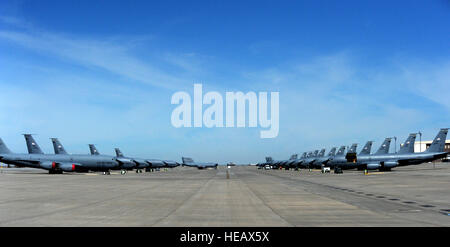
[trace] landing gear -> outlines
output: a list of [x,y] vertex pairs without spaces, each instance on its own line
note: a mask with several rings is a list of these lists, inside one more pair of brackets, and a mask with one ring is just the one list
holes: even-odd
[[142,170],[141,169],[137,169],[136,172],[137,173],[142,173]]
[[103,175],[110,175],[110,171],[105,171],[104,170]]
[[126,170],[121,170],[121,175],[124,175],[128,172]]

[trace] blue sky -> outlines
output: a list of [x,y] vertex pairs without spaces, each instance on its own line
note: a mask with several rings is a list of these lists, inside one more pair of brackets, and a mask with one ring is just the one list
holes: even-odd
[[[199,1],[193,2],[176,1],[0,1],[0,133],[7,145],[16,152],[25,152],[26,148],[21,133],[34,133],[44,151],[52,152],[50,137],[59,137],[70,153],[88,153],[87,143],[95,143],[103,154],[113,154],[113,147],[120,147],[125,154],[149,158],[161,158],[179,160],[181,155],[191,156],[199,160],[226,162],[257,162],[270,155],[277,159],[287,158],[293,153],[354,143],[362,145],[368,140],[375,140],[375,147],[387,136],[397,136],[401,142],[412,132],[423,131],[423,139],[432,139],[440,127],[450,127],[450,3],[446,1]],[[192,92],[194,83],[202,83],[205,91],[257,91],[280,91],[280,129],[278,137],[273,139],[259,139],[259,128],[173,128],[169,118],[175,106],[170,104],[171,95],[178,91]]]

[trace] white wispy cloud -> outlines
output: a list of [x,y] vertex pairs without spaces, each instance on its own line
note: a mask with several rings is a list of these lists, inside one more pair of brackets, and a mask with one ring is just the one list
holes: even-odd
[[[162,69],[157,65],[158,61],[147,61],[137,56],[133,50],[136,42],[144,42],[138,38],[129,37],[123,38],[112,37],[102,39],[76,36],[46,31],[42,31],[24,24],[18,19],[2,17],[2,20],[12,24],[27,27],[25,30],[0,30],[0,39],[11,42],[15,45],[23,47],[35,52],[49,56],[54,56],[69,62],[81,65],[90,68],[99,68],[111,73],[134,81],[151,85],[159,88],[172,89],[176,89],[191,83],[190,78],[185,78],[186,73],[178,75],[173,75],[171,71],[166,71]],[[188,60],[190,56],[170,54],[166,59],[160,59],[158,63],[168,63],[177,67],[184,72],[191,70],[194,72],[200,72],[200,67],[195,67]]]

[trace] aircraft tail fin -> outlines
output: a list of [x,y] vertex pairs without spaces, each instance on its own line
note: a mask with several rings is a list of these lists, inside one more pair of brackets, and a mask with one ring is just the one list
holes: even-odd
[[291,156],[289,160],[296,160],[298,156],[298,154],[295,154],[291,155]]
[[320,154],[319,152],[318,157],[323,157],[325,154],[326,149],[325,151],[325,149],[321,149]]
[[391,145],[391,139],[393,138],[385,138],[384,142],[383,143],[380,147],[375,154],[385,154],[389,153],[390,143]]
[[307,152],[303,152],[302,156],[300,157],[303,159],[307,157]]
[[336,149],[338,148],[334,147],[333,147],[328,154],[328,156],[334,156],[336,152]]
[[53,146],[55,155],[56,154],[67,154],[67,153],[65,149],[59,141],[58,138],[51,138],[51,139]]
[[445,128],[441,129],[435,138],[430,146],[425,152],[444,152],[445,144],[446,139],[448,131],[448,128]]
[[398,153],[402,154],[403,153],[414,153],[414,145],[417,133],[411,133],[408,137],[404,143],[402,143],[400,149]]
[[348,153],[356,153],[357,145],[357,143],[354,143],[354,145],[353,143],[347,152]]
[[89,144],[89,147],[91,155],[100,155],[100,154],[94,144]]
[[346,147],[345,146],[341,146],[336,154],[336,156],[344,156],[344,154]]
[[8,148],[1,138],[0,139],[0,152],[1,154],[5,154],[12,153]]
[[182,162],[185,164],[194,163],[193,159],[188,157],[182,157]]
[[124,157],[123,153],[121,152],[119,148],[115,148],[115,152],[117,157]]
[[312,157],[317,157],[317,156],[319,152],[319,150],[315,150],[313,154],[312,153]]
[[43,154],[42,150],[41,149],[34,139],[31,134],[24,134],[29,155],[30,154]]
[[265,160],[266,158],[266,162],[272,162],[273,160],[273,158],[271,157],[266,157]]
[[360,152],[359,155],[370,155],[373,142],[374,141],[368,141]]

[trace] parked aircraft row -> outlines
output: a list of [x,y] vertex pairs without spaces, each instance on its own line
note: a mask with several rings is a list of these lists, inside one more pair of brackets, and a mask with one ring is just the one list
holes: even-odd
[[30,134],[24,134],[28,151],[28,154],[19,154],[11,152],[0,137],[0,162],[19,167],[28,167],[45,169],[49,171],[49,174],[60,174],[64,172],[78,172],[101,171],[109,175],[111,170],[121,170],[123,175],[129,170],[136,169],[136,173],[141,173],[143,169],[148,171],[152,169],[163,168],[172,168],[181,165],[195,167],[202,169],[210,167],[217,167],[217,164],[203,163],[196,163],[190,158],[184,158],[181,164],[175,161],[170,160],[148,159],[144,159],[124,156],[120,149],[115,148],[116,156],[105,155],[101,155],[93,144],[89,144],[90,151],[91,155],[81,154],[69,154],[57,138],[51,138],[54,150],[54,154],[44,154],[38,144]]
[[397,153],[389,153],[389,149],[391,142],[391,138],[386,138],[382,144],[376,152],[371,155],[372,141],[367,142],[358,155],[356,152],[357,144],[352,144],[346,153],[346,146],[341,146],[336,153],[336,147],[333,147],[327,155],[325,155],[325,149],[307,153],[305,151],[299,159],[296,154],[291,156],[289,160],[283,160],[275,161],[270,157],[266,157],[266,162],[256,164],[260,167],[269,166],[273,168],[307,168],[320,168],[325,167],[345,169],[374,170],[388,171],[395,167],[401,166],[414,165],[432,161],[446,157],[449,153],[444,151],[446,136],[447,138],[448,128],[442,128],[439,132],[428,149],[422,152],[414,153],[414,146],[416,134],[410,134]]

